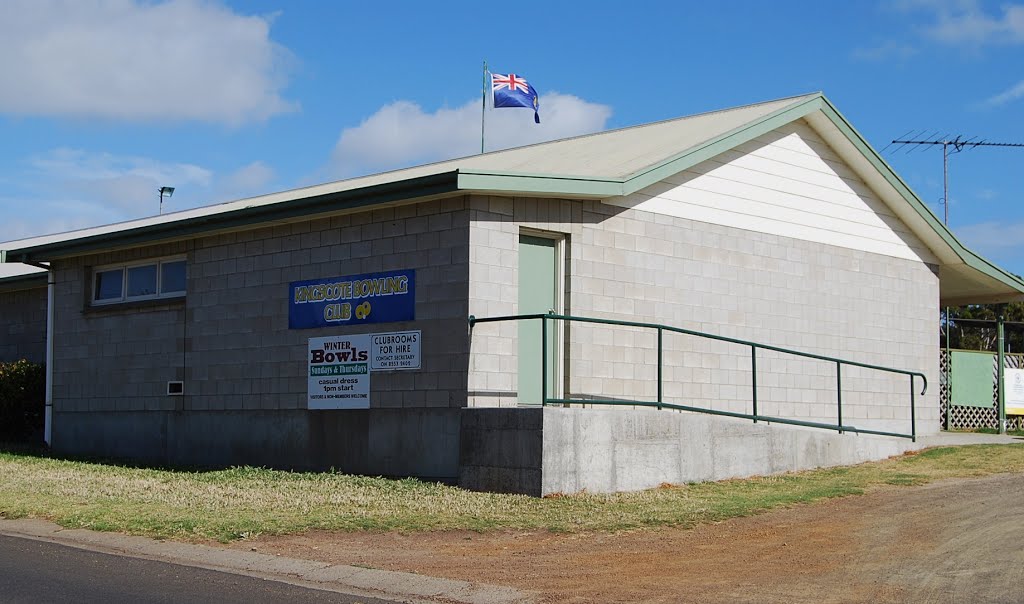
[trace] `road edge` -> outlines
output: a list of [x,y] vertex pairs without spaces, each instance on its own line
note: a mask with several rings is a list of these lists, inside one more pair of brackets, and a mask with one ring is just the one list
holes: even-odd
[[37,540],[103,553],[147,559],[272,580],[309,588],[338,592],[357,596],[398,600],[412,604],[443,602],[457,604],[509,604],[536,601],[538,594],[511,588],[395,571],[372,569],[220,548],[212,546],[157,540],[145,537],[78,529],[66,529],[49,521],[38,519],[0,519],[0,535]]

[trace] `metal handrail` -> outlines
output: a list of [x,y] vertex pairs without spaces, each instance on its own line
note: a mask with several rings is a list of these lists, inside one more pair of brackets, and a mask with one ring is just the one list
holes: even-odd
[[[921,377],[923,384],[921,395],[927,393],[928,381],[924,373],[904,370],[778,347],[745,340],[660,324],[574,316],[550,313],[512,315],[478,318],[470,314],[469,319],[470,328],[479,323],[528,320],[541,320],[542,405],[555,404],[577,404],[647,406],[695,412],[761,421],[835,430],[841,433],[848,432],[908,438],[916,442],[915,397],[914,377]],[[657,401],[629,400],[550,398],[547,391],[547,324],[549,320],[588,323],[653,329],[657,330],[657,376]],[[748,414],[666,403],[663,399],[663,335],[665,331],[751,347],[752,379],[752,413]],[[786,419],[758,414],[757,385],[757,349],[776,352],[836,363],[837,405],[837,424],[832,424]],[[842,424],[842,365],[905,375],[910,377],[910,412],[911,430],[909,434],[871,430]]]

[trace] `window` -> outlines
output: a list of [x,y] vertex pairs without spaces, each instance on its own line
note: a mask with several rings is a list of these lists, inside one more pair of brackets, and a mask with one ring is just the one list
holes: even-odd
[[153,296],[157,294],[157,265],[145,265],[127,268],[127,298],[133,298],[149,296]]
[[179,258],[172,258],[136,264],[102,267],[94,271],[93,293],[92,304],[97,305],[144,300],[179,297],[185,296],[186,282],[186,260]]
[[112,270],[99,271],[95,273],[94,301],[98,302],[103,301],[122,300],[122,287],[124,268],[119,268]]

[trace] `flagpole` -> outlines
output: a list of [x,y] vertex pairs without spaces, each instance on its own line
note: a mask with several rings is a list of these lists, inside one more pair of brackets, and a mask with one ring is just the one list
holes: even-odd
[[487,76],[487,63],[484,59],[483,66],[483,74],[481,96],[482,103],[481,108],[481,144],[480,153],[483,154],[484,150],[485,120],[486,104]]

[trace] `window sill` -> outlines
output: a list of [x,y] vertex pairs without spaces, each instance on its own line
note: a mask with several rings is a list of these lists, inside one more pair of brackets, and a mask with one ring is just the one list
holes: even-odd
[[109,314],[121,311],[148,310],[158,310],[164,308],[170,308],[185,307],[186,296],[173,297],[122,302],[98,305],[87,304],[83,310],[83,314]]

